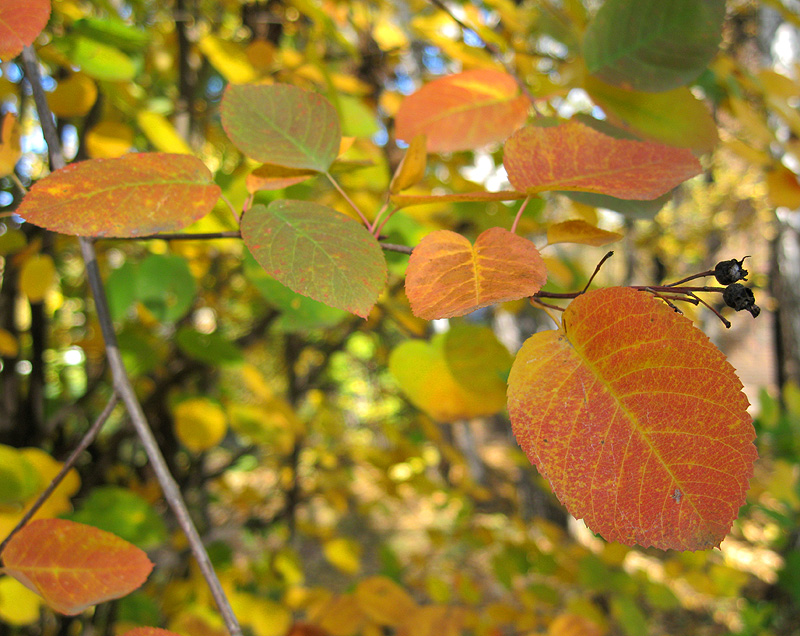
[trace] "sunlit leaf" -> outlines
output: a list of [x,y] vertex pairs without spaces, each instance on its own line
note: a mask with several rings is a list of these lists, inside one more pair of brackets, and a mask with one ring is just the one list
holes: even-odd
[[307,169],[288,168],[281,166],[267,164],[263,164],[251,172],[246,179],[246,185],[248,192],[253,193],[260,191],[264,191],[279,190],[307,180],[317,175],[318,171]]
[[93,527],[60,519],[45,519],[31,522],[12,538],[3,554],[4,571],[41,596],[51,608],[63,614],[76,615],[93,605],[126,595],[142,585],[154,566],[140,549],[112,534]]
[[546,127],[528,126],[516,132],[505,145],[504,162],[510,182],[518,190],[531,194],[548,190],[572,190],[605,194],[624,199],[656,199],[684,181],[701,172],[701,165],[689,150],[654,143],[612,138],[576,121],[569,121],[557,126]]
[[667,549],[698,550],[718,546],[730,528],[744,500],[756,455],[754,432],[740,381],[722,353],[691,322],[648,294],[626,288],[611,288],[582,294],[567,307],[560,330],[540,332],[528,339],[518,354],[510,374],[508,407],[516,439],[570,512],[608,540]]
[[181,401],[173,410],[175,433],[177,438],[190,450],[194,452],[202,452],[218,445],[224,437],[228,428],[227,418],[223,409],[214,402],[206,398],[199,397]]
[[98,90],[94,80],[79,71],[59,81],[54,91],[47,94],[47,101],[50,108],[55,115],[62,118],[81,117],[86,116],[97,100]]
[[137,70],[136,64],[130,57],[114,46],[104,41],[79,35],[72,35],[54,40],[53,46],[70,60],[73,66],[77,66],[87,75],[95,80],[115,82],[130,81],[135,77]]
[[51,5],[50,0],[5,0],[0,6],[0,60],[9,61],[20,53],[25,46],[32,44],[47,23],[50,15]]
[[16,358],[19,353],[19,342],[15,336],[7,330],[0,328],[0,357],[9,358]]
[[360,631],[365,619],[354,596],[350,594],[333,595],[328,602],[318,607],[311,617],[329,636],[350,636]]
[[364,227],[352,219],[330,208],[308,201],[277,200],[267,206],[255,205],[244,215],[241,228],[243,240],[255,258],[268,274],[294,291],[329,305],[365,317],[369,314],[385,284],[387,275],[386,264],[379,244]]
[[114,158],[122,156],[130,151],[134,140],[134,131],[127,125],[120,122],[102,121],[87,132],[85,141],[87,152],[91,158]]
[[258,78],[258,72],[254,69],[243,48],[238,44],[222,38],[213,34],[208,34],[200,38],[198,46],[214,67],[225,79],[234,84],[244,84],[253,81]]
[[32,223],[53,231],[84,236],[129,237],[181,229],[208,213],[217,201],[221,189],[211,182],[211,174],[202,162],[194,157],[172,154],[144,153],[127,155],[114,159],[97,159],[71,164],[38,181],[24,198],[18,210],[19,215]]
[[703,102],[697,99],[687,87],[680,87],[666,92],[652,93],[624,90],[588,76],[585,81],[584,86],[592,98],[607,114],[610,120],[634,131],[651,140],[674,146],[689,148],[701,153],[712,151],[718,140],[716,122]]
[[549,226],[547,232],[547,238],[548,244],[567,243],[574,243],[595,246],[602,246],[622,239],[623,235],[616,232],[606,231],[592,225],[582,220],[570,220],[554,224]]
[[769,202],[776,207],[786,207],[793,210],[800,208],[800,181],[796,174],[781,164],[778,164],[766,172],[766,183]]
[[446,76],[423,86],[420,90],[405,99],[395,117],[396,133],[398,138],[409,142],[420,133],[427,136],[427,149],[431,152],[446,152],[475,149],[491,143],[502,142],[526,121],[529,104],[528,98],[520,94],[518,85],[513,77],[501,71],[486,69],[479,69]]
[[415,247],[410,258],[406,278],[406,292],[415,316],[427,319],[446,318],[463,315],[495,303],[531,296],[539,290],[546,280],[546,271],[539,252],[533,243],[502,228],[495,227],[485,231],[478,238],[474,246],[462,235],[446,230],[431,232]]
[[43,301],[48,292],[54,285],[57,279],[57,274],[53,258],[47,254],[35,254],[25,260],[19,275],[19,286],[21,291],[26,294],[31,303],[38,303]]
[[427,140],[425,134],[419,134],[412,139],[390,183],[390,193],[395,194],[416,184],[424,177],[425,172],[427,155],[426,144]]
[[384,576],[376,576],[362,580],[357,586],[354,593],[356,599],[362,612],[379,625],[397,628],[415,610],[417,606],[414,600],[405,590],[392,580]]
[[27,502],[40,489],[40,476],[34,465],[18,449],[5,445],[0,445],[0,505],[19,504]]
[[77,20],[71,25],[71,30],[92,39],[106,43],[127,52],[133,53],[142,51],[150,41],[151,37],[149,32],[127,24],[122,19],[109,17],[103,18],[94,18],[90,17]]
[[292,614],[288,609],[279,603],[266,598],[259,598],[251,594],[237,593],[231,597],[232,607],[237,617],[242,624],[250,628],[255,636],[285,636],[292,625]]
[[20,627],[33,624],[39,621],[42,601],[39,596],[11,577],[1,577],[0,582],[0,620],[14,627]]
[[716,54],[722,35],[722,23],[725,16],[725,0],[673,0],[666,2],[659,0],[606,0],[586,29],[583,45],[583,51],[589,72],[617,86],[652,92],[667,90],[686,84],[697,78]]
[[136,115],[136,121],[139,127],[153,146],[159,151],[167,153],[192,154],[192,150],[186,142],[178,133],[168,119],[159,113],[146,110],[139,110]]
[[236,147],[249,157],[258,161],[291,168],[326,171],[337,156],[341,137],[338,115],[332,105],[323,96],[289,85],[277,84],[273,85],[229,85],[224,94],[221,107],[222,122],[226,133]]
[[21,156],[21,147],[20,143],[21,131],[15,115],[11,112],[7,112],[3,117],[0,133],[0,178],[4,177],[12,173]]
[[361,552],[361,548],[360,544],[351,539],[343,537],[339,537],[326,541],[323,545],[323,553],[328,561],[341,571],[351,575],[357,573],[361,567],[360,558]]

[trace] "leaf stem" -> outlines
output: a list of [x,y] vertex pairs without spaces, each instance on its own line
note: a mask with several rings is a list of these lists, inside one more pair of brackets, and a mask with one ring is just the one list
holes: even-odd
[[[242,636],[242,631],[218,578],[176,483],[170,472],[166,462],[144,414],[126,371],[118,344],[92,240],[84,237],[79,237],[79,243],[86,269],[86,273],[94,299],[97,316],[105,343],[106,355],[112,374],[114,389],[125,405],[134,428],[141,441],[153,470],[162,488],[164,495],[186,536],[195,559],[204,577],[231,636]],[[22,56],[26,75],[30,83],[49,153],[51,167],[57,170],[65,166],[60,140],[42,87],[36,55],[31,45],[23,49]]]
[[0,544],[0,555],[4,551],[13,536],[21,530],[33,517],[61,483],[81,455],[94,440],[119,401],[119,396],[115,390],[101,413],[82,437],[79,443],[66,460],[59,471],[53,478],[46,488],[42,491],[34,502],[7,536]]
[[516,234],[517,228],[522,215],[527,206],[531,199],[531,196],[527,196],[523,201],[515,217],[510,230],[512,233]]
[[368,230],[371,229],[371,224],[363,213],[347,194],[333,177],[327,170],[325,174],[336,189],[358,215],[361,220],[365,225]]
[[241,218],[239,214],[237,213],[235,208],[230,200],[222,193],[220,193],[220,199],[224,201],[229,208],[238,226],[240,224]]

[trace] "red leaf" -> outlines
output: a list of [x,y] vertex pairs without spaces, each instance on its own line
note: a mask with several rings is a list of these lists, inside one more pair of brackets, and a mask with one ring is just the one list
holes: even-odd
[[181,229],[210,212],[218,198],[220,190],[211,180],[211,173],[199,159],[186,155],[158,153],[141,153],[110,159],[96,159],[73,164],[55,172],[37,182],[25,197],[17,212],[29,222],[53,231],[83,236],[134,237]]
[[512,132],[525,123],[529,105],[528,99],[521,95],[515,79],[504,72],[488,69],[478,69],[443,77],[426,85],[403,101],[395,117],[396,134],[399,139],[410,142],[416,135],[423,134],[427,135],[427,148],[429,152],[445,152],[474,149],[492,143],[505,141]]
[[701,171],[701,165],[689,150],[648,142],[635,141],[610,137],[576,121],[569,121],[561,125],[550,127],[528,126],[517,131],[505,144],[504,163],[510,181],[515,189],[531,194],[549,190],[578,191],[600,193],[623,199],[655,199]]
[[154,566],[142,550],[111,533],[86,525],[60,519],[33,520],[13,537],[3,554],[5,572],[42,596],[51,608],[63,614],[75,615],[96,604],[125,596],[142,585]]
[[539,291],[546,280],[546,267],[534,243],[496,226],[485,231],[477,239],[474,248],[466,238],[454,232],[442,230],[429,233],[413,250],[407,271],[405,287],[414,315],[427,320],[460,316],[489,305],[530,296]]
[[550,482],[555,493],[573,516],[584,519],[591,530],[611,541],[682,550],[706,549],[720,545],[744,501],[756,456],[754,431],[742,386],[723,354],[690,322],[647,293],[624,288],[609,288],[581,295],[566,308],[560,330],[537,333],[526,341],[516,358],[509,378],[508,407],[515,436],[530,460]]
[[17,56],[25,46],[32,44],[36,38],[46,25],[49,18],[51,9],[49,0],[4,0],[0,5],[0,59],[7,61]]

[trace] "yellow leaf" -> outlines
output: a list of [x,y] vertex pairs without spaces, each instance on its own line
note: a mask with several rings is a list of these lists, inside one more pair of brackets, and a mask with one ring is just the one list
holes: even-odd
[[602,636],[603,630],[596,624],[584,616],[573,614],[559,614],[550,624],[548,628],[547,636]]
[[245,50],[245,54],[249,62],[255,70],[261,73],[266,73],[271,70],[275,55],[275,48],[273,44],[264,40],[259,39],[251,42]]
[[83,73],[77,72],[65,79],[58,82],[55,90],[47,95],[47,101],[51,109],[56,116],[64,118],[85,116],[91,109],[97,99],[98,90],[94,81]]
[[381,625],[392,627],[397,627],[418,607],[411,597],[405,590],[390,579],[382,576],[376,576],[364,580],[359,583],[355,591],[355,597],[361,609],[367,617]]
[[623,239],[623,235],[615,232],[606,231],[596,227],[582,220],[568,220],[548,227],[547,236],[549,245],[560,243],[575,243],[594,246],[600,246]]
[[427,152],[426,147],[427,139],[425,134],[418,134],[412,139],[407,150],[390,183],[390,193],[395,194],[414,185],[423,179],[425,172],[427,156]]
[[256,636],[284,636],[292,625],[292,614],[287,608],[280,604],[265,598],[259,598],[251,594],[238,592],[230,595],[232,608],[242,624],[249,627]]
[[236,43],[220,38],[212,33],[201,38],[198,44],[200,49],[214,67],[225,79],[234,84],[246,84],[254,81],[260,76],[251,63],[244,49]]
[[361,546],[353,540],[345,538],[336,538],[325,542],[323,547],[323,551],[326,558],[329,562],[342,571],[348,574],[356,574],[360,569],[360,558]]
[[150,111],[141,111],[137,113],[137,123],[140,128],[147,138],[157,150],[164,152],[170,153],[193,154],[191,149],[185,141],[178,133],[166,117],[158,113]]
[[359,608],[355,598],[351,595],[339,595],[333,597],[326,603],[317,607],[310,616],[317,625],[326,631],[332,636],[351,636],[360,631],[365,619]]
[[13,113],[9,112],[3,117],[2,126],[0,133],[0,178],[4,177],[12,173],[21,155],[20,136],[20,128],[17,122],[16,117]]
[[403,49],[407,47],[408,43],[408,39],[406,33],[396,24],[395,20],[388,16],[383,15],[377,22],[372,32],[373,37],[382,51],[388,52],[397,49]]
[[93,127],[86,135],[86,147],[90,158],[115,158],[124,155],[131,149],[134,138],[134,131],[126,124],[118,122],[104,121]]
[[766,181],[768,192],[768,198],[771,204],[776,207],[786,207],[792,209],[796,209],[800,207],[800,183],[796,174],[781,164],[779,164],[772,169],[766,172]]
[[0,577],[0,619],[11,626],[20,627],[34,623],[39,620],[42,601],[40,597],[10,576]]
[[188,449],[194,452],[201,452],[214,447],[223,439],[227,431],[227,419],[225,413],[220,406],[206,398],[191,398],[178,404],[173,410],[175,431],[177,437]]
[[42,302],[47,293],[55,283],[56,279],[56,270],[52,257],[45,254],[37,254],[28,258],[25,262],[20,272],[19,285],[20,289],[26,294],[31,303],[35,303]]
[[763,69],[757,72],[757,77],[764,91],[764,92],[781,99],[785,99],[796,98],[800,92],[800,85],[795,81],[784,75],[768,69]]
[[16,338],[7,330],[0,328],[0,357],[11,358],[16,358],[19,352],[19,344]]

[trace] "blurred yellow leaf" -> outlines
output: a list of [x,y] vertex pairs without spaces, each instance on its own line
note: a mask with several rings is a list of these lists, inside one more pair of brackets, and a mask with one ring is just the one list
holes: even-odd
[[340,570],[348,574],[355,574],[361,569],[360,560],[361,546],[353,540],[340,537],[325,542],[323,548],[323,553],[328,561]]
[[20,136],[20,129],[16,117],[13,113],[9,112],[4,115],[0,132],[0,178],[4,177],[12,173],[21,155]]
[[391,181],[390,186],[390,193],[395,194],[414,185],[423,179],[425,173],[427,158],[427,154],[426,145],[427,139],[425,134],[418,134],[411,141]]
[[366,578],[357,585],[355,592],[355,597],[361,609],[367,617],[381,625],[392,627],[397,627],[405,620],[408,615],[416,609],[416,604],[409,594],[401,587],[389,578],[381,576]]
[[332,636],[351,636],[359,631],[365,620],[356,600],[352,595],[338,595],[333,597],[327,602],[316,607],[311,617],[313,622]]
[[85,116],[91,109],[97,99],[98,91],[96,84],[92,79],[83,73],[77,72],[58,82],[54,91],[47,94],[47,101],[52,111],[56,116],[64,118]]
[[800,93],[800,85],[789,77],[769,69],[760,69],[756,75],[765,93],[781,99],[785,99],[796,98]]
[[420,607],[410,615],[397,631],[397,636],[461,636],[464,612],[458,608],[439,605]]
[[201,452],[214,447],[223,439],[227,431],[227,418],[222,408],[212,401],[206,398],[192,398],[179,403],[173,410],[175,431],[177,438],[190,450],[194,452]]
[[264,40],[259,39],[251,42],[245,49],[245,54],[249,62],[255,70],[262,74],[268,72],[272,67],[275,56],[275,48],[273,44]]
[[549,624],[548,629],[547,636],[602,636],[604,632],[597,624],[583,616],[572,614],[560,614]]
[[53,286],[56,280],[56,269],[52,257],[46,254],[35,254],[25,260],[19,275],[19,287],[27,296],[31,303],[35,303],[42,302],[47,293]]
[[188,605],[184,602],[179,613],[173,616],[168,625],[170,631],[187,636],[228,636],[227,630],[220,616],[210,608],[198,604]]
[[16,358],[19,352],[19,344],[17,339],[7,330],[0,328],[0,357],[12,358]]
[[290,628],[292,623],[292,614],[286,607],[274,601],[264,598],[259,598],[251,594],[243,593],[234,593],[230,595],[232,607],[242,625],[249,627],[256,636],[284,636]]
[[570,220],[563,222],[554,224],[548,227],[547,234],[548,245],[560,243],[574,243],[595,246],[602,246],[622,239],[624,235],[614,232],[607,231],[596,227],[582,220]]
[[800,207],[800,183],[796,174],[781,164],[778,164],[766,172],[766,181],[768,198],[771,204],[776,207],[786,207],[792,209],[796,209]]
[[192,150],[185,141],[178,133],[168,119],[161,114],[150,111],[139,111],[136,117],[138,125],[147,138],[157,150],[164,152],[171,153],[192,154]]
[[218,72],[231,83],[238,84],[250,83],[257,79],[259,75],[251,63],[244,49],[239,44],[220,38],[212,33],[201,38],[198,44],[199,48]]
[[115,158],[124,155],[131,149],[134,138],[134,131],[126,124],[119,122],[104,121],[93,127],[86,135],[86,147],[90,158]]
[[31,591],[15,579],[9,576],[5,576],[0,579],[0,620],[14,627],[20,627],[37,622],[40,617],[40,608],[42,604],[42,600],[39,595]]

